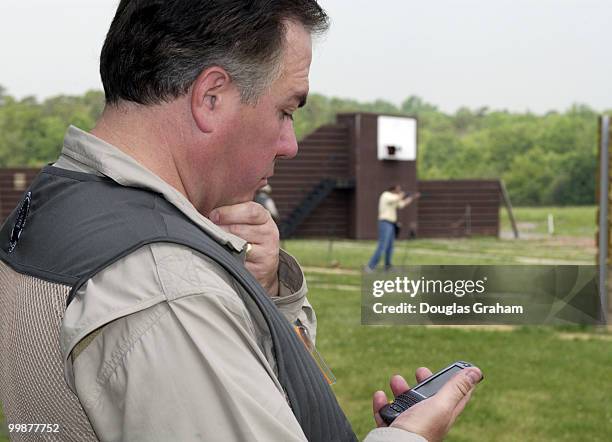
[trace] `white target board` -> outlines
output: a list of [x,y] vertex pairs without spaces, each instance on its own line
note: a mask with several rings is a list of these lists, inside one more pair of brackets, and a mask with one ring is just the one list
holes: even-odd
[[378,152],[377,156],[379,160],[415,161],[417,153],[417,122],[416,118],[404,117],[378,116],[377,128],[378,132]]

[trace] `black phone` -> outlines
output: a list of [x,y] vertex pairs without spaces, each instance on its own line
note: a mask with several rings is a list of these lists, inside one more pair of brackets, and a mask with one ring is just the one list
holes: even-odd
[[432,396],[452,377],[458,372],[463,369],[474,366],[473,364],[463,361],[456,361],[443,369],[435,373],[409,390],[397,396],[393,402],[384,406],[379,412],[380,416],[387,425],[390,425],[401,413],[417,403]]

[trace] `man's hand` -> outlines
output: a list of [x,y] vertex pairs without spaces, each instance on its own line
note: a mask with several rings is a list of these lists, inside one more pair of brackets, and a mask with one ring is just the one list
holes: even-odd
[[415,193],[417,194],[413,194],[405,197],[404,200],[407,204],[410,204],[421,197],[421,193],[419,192]]
[[279,291],[278,271],[279,261],[279,231],[270,214],[264,207],[255,202],[250,201],[233,205],[218,207],[210,212],[209,219],[226,231],[246,240],[252,247],[246,257],[246,267],[249,271],[267,291],[270,296],[277,296]]
[[[450,379],[434,396],[416,404],[398,416],[391,425],[423,436],[430,442],[441,441],[449,430],[457,417],[463,410],[470,398],[475,386],[483,376],[476,366],[462,370]],[[377,391],[373,397],[373,406],[374,416],[377,426],[386,426],[379,414],[379,410],[388,403],[386,395],[383,391]],[[391,378],[390,385],[393,393],[396,397],[410,388],[401,376],[397,375]],[[432,374],[430,370],[422,367],[416,370],[416,382],[421,382]]]

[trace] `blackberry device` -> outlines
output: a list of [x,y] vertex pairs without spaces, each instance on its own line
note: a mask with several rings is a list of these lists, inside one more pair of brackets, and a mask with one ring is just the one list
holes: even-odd
[[401,413],[417,403],[432,396],[452,377],[461,370],[473,366],[473,364],[463,361],[457,361],[442,369],[407,391],[397,396],[393,402],[386,405],[379,411],[381,417],[387,425],[390,425]]

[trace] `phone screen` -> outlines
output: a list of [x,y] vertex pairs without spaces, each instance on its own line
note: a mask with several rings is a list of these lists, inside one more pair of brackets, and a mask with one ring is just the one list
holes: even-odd
[[464,368],[454,365],[446,370],[433,376],[429,379],[423,382],[423,384],[415,387],[413,390],[427,397],[434,395],[448,380],[458,372]]

